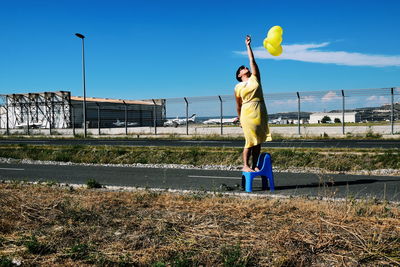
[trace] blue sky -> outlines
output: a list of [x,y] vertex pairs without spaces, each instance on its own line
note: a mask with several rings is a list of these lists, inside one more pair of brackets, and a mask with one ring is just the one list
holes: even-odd
[[[264,93],[324,90],[392,87],[400,85],[400,1],[392,0],[348,1],[204,1],[130,1],[48,0],[14,1],[0,0],[0,24],[2,28],[0,39],[0,94],[68,90],[74,95],[82,95],[81,56],[81,41],[73,34],[77,32],[85,34],[87,96],[127,99],[140,99],[219,95],[232,94],[236,82],[234,74],[239,65],[249,63],[245,55],[244,36],[249,33],[252,37],[252,45],[261,71]],[[283,41],[284,53],[279,57],[272,58],[261,46],[269,28],[279,24],[284,30]]]

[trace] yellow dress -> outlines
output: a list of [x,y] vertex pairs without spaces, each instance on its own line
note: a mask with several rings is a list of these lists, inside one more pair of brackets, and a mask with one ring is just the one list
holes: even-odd
[[245,148],[249,148],[267,141],[272,141],[272,139],[268,124],[268,115],[264,100],[261,86],[256,76],[255,75],[251,75],[248,81],[237,84],[235,88],[235,97],[241,97],[242,103],[240,118],[241,125],[245,136]]

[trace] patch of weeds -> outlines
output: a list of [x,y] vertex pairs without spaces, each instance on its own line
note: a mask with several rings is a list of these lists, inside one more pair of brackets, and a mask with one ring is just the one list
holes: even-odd
[[1,256],[0,259],[0,267],[11,267],[15,265],[13,263],[12,260],[5,256]]
[[223,265],[223,266],[228,267],[233,267],[233,266],[237,267],[241,266],[245,266],[247,265],[247,261],[246,260],[242,258],[242,254],[241,249],[239,244],[233,246],[232,245],[228,246],[225,246],[221,248],[221,254]]
[[27,248],[28,252],[33,253],[31,254],[44,255],[53,253],[56,251],[49,245],[41,242],[40,243],[34,235],[23,240],[23,245]]
[[102,185],[94,179],[90,178],[92,179],[88,179],[86,183],[88,189],[98,188],[102,188]]
[[166,263],[159,261],[154,263],[150,266],[153,267],[167,267],[168,265]]
[[118,265],[119,267],[132,266],[131,260],[129,256],[127,255],[120,255],[119,258]]
[[71,155],[69,151],[64,152],[60,151],[58,151],[58,153],[54,156],[53,160],[56,161],[63,162],[67,162],[71,160]]
[[125,259],[125,257],[120,255],[118,261],[111,259],[108,258],[103,254],[99,252],[97,253],[89,253],[86,258],[87,259],[82,259],[87,263],[91,263],[96,265],[97,266],[114,266],[123,267],[134,266],[133,264],[129,262],[129,258]]
[[45,185],[50,187],[53,186],[58,185],[58,182],[50,180],[48,180],[44,182]]
[[67,256],[73,260],[86,260],[84,261],[90,260],[88,261],[92,260],[90,256],[91,248],[86,244],[76,244],[67,250]]
[[10,183],[10,185],[15,186],[19,186],[23,185],[27,183],[27,180],[11,180]]
[[222,184],[219,186],[219,190],[222,192],[230,191],[234,191],[235,189],[234,187],[226,185],[227,184]]
[[368,210],[364,207],[362,207],[358,206],[355,211],[355,214],[358,216],[362,217],[366,215],[367,211]]
[[196,192],[191,194],[185,195],[183,198],[186,200],[190,200],[188,201],[192,200],[201,201],[207,198],[208,196],[209,198],[209,194],[201,192]]
[[143,164],[149,164],[149,160],[147,158],[143,157],[139,157],[137,160],[138,163]]
[[182,255],[173,260],[172,265],[172,266],[177,267],[197,266],[199,265],[198,263],[189,257],[185,255]]
[[66,214],[68,219],[69,218],[73,220],[73,222],[78,223],[78,222],[81,223],[92,224],[99,221],[99,215],[92,211],[86,209],[80,208],[76,209],[74,209],[66,210],[65,216]]
[[180,253],[173,255],[166,261],[157,261],[150,266],[155,267],[162,267],[171,266],[177,267],[198,266],[204,266],[204,265],[198,262],[194,257],[196,255],[194,251],[190,251],[188,252]]
[[393,218],[395,217],[394,213],[393,213],[391,208],[385,205],[384,206],[382,209],[381,216],[385,218]]
[[375,156],[374,162],[374,166],[379,166],[382,168],[391,168],[396,169],[400,167],[400,153],[398,152],[392,151],[388,151],[383,154],[379,154]]
[[197,149],[195,148],[191,148],[189,151],[189,156],[192,161],[195,162],[199,159],[198,158],[201,154],[201,152]]
[[369,130],[367,132],[365,136],[367,138],[375,139],[376,138],[381,138],[382,136],[382,135],[378,133],[374,133],[369,125]]
[[71,201],[69,198],[65,198],[64,200],[57,205],[58,214],[56,217],[57,220],[64,224],[68,223],[73,224],[84,223],[88,225],[96,224],[100,223],[101,218],[100,213],[92,209],[88,208],[83,208],[80,204],[75,201]]
[[29,145],[25,143],[21,143],[17,145],[17,147],[22,148],[27,148],[28,146]]

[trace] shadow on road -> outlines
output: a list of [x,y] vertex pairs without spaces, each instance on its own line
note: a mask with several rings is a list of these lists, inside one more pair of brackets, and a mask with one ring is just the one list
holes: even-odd
[[[330,181],[314,183],[299,185],[293,185],[275,186],[275,191],[284,190],[298,189],[305,188],[314,188],[333,187],[337,187],[341,186],[367,184],[398,181],[400,180],[396,179],[385,180],[369,179],[358,179],[360,180],[346,181]],[[253,191],[262,191],[260,187]]]

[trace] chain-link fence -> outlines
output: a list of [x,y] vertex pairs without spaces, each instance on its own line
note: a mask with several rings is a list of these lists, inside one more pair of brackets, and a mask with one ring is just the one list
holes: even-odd
[[[400,88],[393,88],[311,91],[265,94],[264,96],[269,116],[269,123],[273,132],[305,135],[318,128],[335,129],[337,134],[345,134],[355,130],[349,130],[363,127],[380,126],[383,134],[400,134],[398,127],[400,108]],[[236,103],[233,93],[229,95],[173,98],[141,101],[140,103],[127,105],[123,100],[124,104],[101,102],[91,102],[87,104],[87,127],[92,130],[92,134],[133,134],[137,133],[160,134],[218,134],[241,133],[240,124],[236,123],[235,118],[237,116]],[[15,112],[5,94],[0,99],[0,129],[6,129],[6,134],[16,128],[10,124],[11,113]],[[70,113],[63,116],[69,119],[66,128],[73,129],[73,135],[76,129],[81,129],[83,125],[81,103],[70,101]],[[35,128],[38,124],[32,122],[22,128]],[[27,117],[33,111],[26,109]],[[30,104],[31,110],[35,105]]]
[[[263,94],[269,114],[269,125],[280,127],[294,126],[296,134],[304,134],[300,131],[305,127],[326,126],[334,126],[341,127],[342,134],[346,133],[345,126],[380,125],[390,125],[390,133],[395,133],[394,124],[399,121],[400,101],[400,88],[381,88],[373,89],[335,90]],[[233,95],[228,95],[201,97],[190,97],[166,99],[166,110],[167,120],[164,126],[186,127],[188,134],[191,127],[219,127],[221,135],[225,126],[234,127],[234,117],[236,117],[236,102]],[[190,119],[195,113],[195,119]]]

